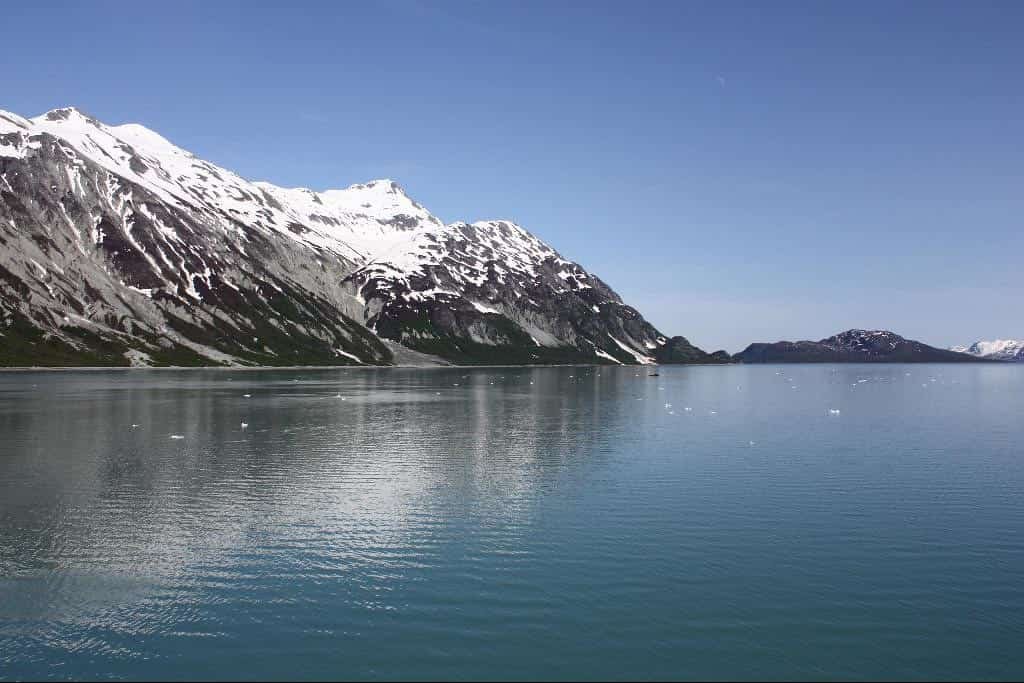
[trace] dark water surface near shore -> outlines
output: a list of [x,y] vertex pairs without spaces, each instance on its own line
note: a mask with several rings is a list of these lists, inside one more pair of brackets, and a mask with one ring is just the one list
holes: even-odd
[[1024,364],[668,367],[656,379],[635,368],[540,368],[224,371],[89,371],[0,373],[0,678],[857,678],[1008,678],[1024,676]]

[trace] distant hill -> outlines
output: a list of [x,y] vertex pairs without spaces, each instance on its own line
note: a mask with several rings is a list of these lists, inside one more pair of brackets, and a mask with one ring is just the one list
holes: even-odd
[[914,340],[909,340],[890,331],[852,329],[819,341],[782,341],[774,343],[753,343],[743,351],[735,355],[734,359],[744,363],[885,362],[912,363],[921,362],[975,362],[983,359],[961,352],[936,348]]

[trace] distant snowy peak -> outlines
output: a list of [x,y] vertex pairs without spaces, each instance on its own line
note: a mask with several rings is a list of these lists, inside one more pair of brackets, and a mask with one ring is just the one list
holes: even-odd
[[969,346],[953,346],[951,350],[972,355],[977,357],[997,360],[1024,361],[1024,340],[995,340],[991,341],[978,341]]

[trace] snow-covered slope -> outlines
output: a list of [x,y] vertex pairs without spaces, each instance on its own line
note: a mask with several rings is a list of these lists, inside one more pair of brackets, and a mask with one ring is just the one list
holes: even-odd
[[682,338],[666,339],[602,282],[521,227],[507,221],[445,224],[388,179],[322,192],[249,181],[177,147],[158,134],[136,124],[108,126],[70,107],[29,119],[0,110],[0,343],[0,364],[236,363],[257,364],[390,363],[394,356],[381,337],[414,350],[462,362],[715,362]]
[[1024,361],[1024,340],[994,340],[992,341],[978,341],[969,346],[953,346],[951,350],[993,360]]
[[[362,262],[376,249],[387,249],[390,239],[422,221],[441,227],[441,222],[405,195],[397,185],[387,179],[319,193],[304,188],[286,189],[266,183],[253,183],[178,148],[158,134],[136,124],[107,126],[73,108],[55,110],[30,120],[0,111],[0,135],[13,134],[0,149],[0,154],[24,158],[42,144],[32,136],[47,133],[67,145],[73,161],[77,155],[94,162],[122,180],[142,186],[173,207],[195,212],[227,236],[242,236],[246,226],[270,233],[275,232],[313,247],[329,250],[344,258]],[[73,182],[81,181],[74,160],[70,174]]]

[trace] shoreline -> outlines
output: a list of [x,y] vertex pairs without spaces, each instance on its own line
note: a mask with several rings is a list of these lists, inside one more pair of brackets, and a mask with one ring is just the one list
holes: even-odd
[[[593,362],[563,362],[563,364],[523,365],[495,365],[461,366],[457,365],[437,366],[167,366],[151,368],[124,366],[52,366],[0,368],[0,373],[95,371],[111,370],[120,372],[139,371],[164,371],[203,370],[255,372],[273,370],[471,370],[475,368],[657,368],[661,366],[615,366]],[[694,364],[676,364],[680,366],[719,366],[739,364],[724,364],[713,362],[694,362]]]
[[[105,371],[129,372],[134,371],[241,371],[246,372],[284,370],[415,370],[472,369],[556,368],[629,368],[724,367],[852,365],[871,366],[904,365],[914,366],[937,365],[963,365],[964,361],[935,361],[913,362],[902,361],[822,362],[742,363],[680,363],[641,365],[621,365],[590,363],[547,364],[413,365],[306,365],[284,366],[162,366],[152,367],[130,366],[22,366],[0,367],[0,373],[88,371],[92,372]],[[1024,366],[1024,362],[978,359],[980,363],[988,365]]]

